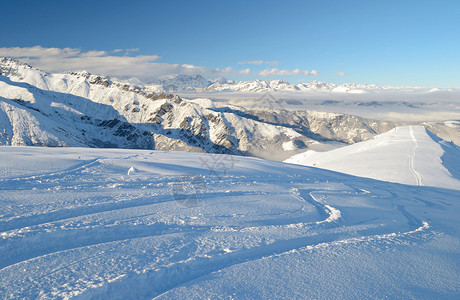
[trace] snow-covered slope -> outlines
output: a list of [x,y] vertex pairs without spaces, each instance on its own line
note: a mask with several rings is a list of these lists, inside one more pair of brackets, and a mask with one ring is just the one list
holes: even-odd
[[[403,298],[425,298],[458,299],[460,291],[460,271],[458,267],[460,256],[460,191],[422,186],[411,186],[365,179],[319,169],[251,158],[197,153],[181,153],[139,150],[24,147],[0,147],[0,299],[68,298],[77,297],[84,299],[222,299]],[[419,139],[415,155],[425,142]],[[418,139],[420,132],[414,127],[414,136]]]
[[308,151],[294,156],[286,160],[286,162],[318,167],[359,176],[400,183],[441,187],[460,190],[460,148],[454,144],[440,139],[421,126],[406,126],[395,128],[386,133],[374,137],[369,140],[326,152]]
[[[351,143],[364,140],[395,127],[396,123],[371,120],[343,114],[323,113],[304,111],[283,111],[259,109],[248,110],[225,103],[220,104],[204,99],[188,100],[169,94],[157,94],[145,91],[140,87],[115,81],[85,72],[76,72],[64,74],[53,74],[44,72],[14,60],[2,58],[0,64],[0,144],[5,145],[77,146],[197,151],[261,156],[281,160],[302,149],[322,143],[332,141]],[[196,77],[194,85],[199,85],[203,78]],[[176,83],[183,81],[180,77],[175,77]]]

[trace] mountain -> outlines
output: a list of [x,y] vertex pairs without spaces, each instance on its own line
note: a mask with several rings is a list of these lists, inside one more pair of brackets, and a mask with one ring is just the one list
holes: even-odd
[[144,87],[146,91],[171,93],[184,92],[257,92],[282,91],[326,92],[337,93],[362,94],[370,91],[386,89],[395,87],[387,87],[375,85],[357,84],[344,84],[340,85],[316,81],[305,83],[294,84],[281,80],[262,80],[238,81],[228,80],[224,78],[215,79],[211,80],[207,80],[200,75],[188,75],[181,74],[177,75],[172,75],[165,78],[154,84],[149,84]]
[[[459,147],[438,138],[423,127],[361,118],[345,114],[283,109],[268,96],[259,99],[270,104],[244,108],[208,99],[191,100],[81,71],[62,74],[47,73],[11,59],[0,58],[0,145],[0,169],[0,299],[62,299],[151,299],[226,298],[230,299],[401,298],[457,299],[459,294],[460,196]],[[229,154],[249,155],[282,159],[300,151],[306,152],[294,157],[297,162],[316,166],[305,166]],[[425,123],[439,131],[458,128],[458,121]],[[338,144],[351,144],[322,154],[311,150]],[[193,153],[155,150],[180,150],[215,153]],[[327,167],[351,173],[356,176],[323,169]],[[87,147],[132,148],[138,149],[91,149]],[[194,84],[204,83],[198,76]]]
[[[0,147],[0,299],[264,299],[427,299],[457,299],[459,294],[460,222],[460,190],[404,185],[356,177],[320,169],[253,158],[211,154],[122,149],[19,147]],[[389,163],[401,155],[410,156],[414,147],[385,154]],[[401,170],[396,164],[391,164],[396,174]],[[418,167],[416,159],[415,170],[422,172]]]
[[[281,160],[302,149],[313,148],[332,142],[352,143],[361,141],[394,128],[398,123],[366,119],[350,115],[309,111],[292,111],[258,108],[246,109],[221,102],[214,102],[207,99],[186,100],[171,94],[150,92],[138,86],[112,80],[108,77],[93,75],[83,71],[60,74],[47,73],[12,59],[0,58],[0,145],[75,146],[172,150],[251,155]],[[198,76],[193,80],[196,85],[204,84],[203,79]],[[184,77],[175,77],[175,83],[184,82]]]
[[460,147],[450,142],[440,139],[422,126],[406,126],[395,128],[383,134],[375,136],[369,140],[326,152],[319,153],[312,150],[296,155],[286,160],[286,162],[318,167],[363,177],[406,184],[431,186],[448,188],[460,190]]
[[195,91],[207,87],[212,83],[200,75],[174,75],[165,78],[165,79],[160,81],[160,83],[166,91],[170,92],[185,91]]

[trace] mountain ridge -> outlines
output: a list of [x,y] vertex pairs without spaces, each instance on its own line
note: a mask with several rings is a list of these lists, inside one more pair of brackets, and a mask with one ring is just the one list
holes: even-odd
[[171,75],[161,80],[157,83],[145,84],[145,90],[159,92],[250,92],[288,91],[322,91],[338,93],[360,94],[365,93],[369,90],[378,90],[392,88],[396,87],[362,84],[354,84],[348,83],[339,85],[332,83],[328,83],[315,80],[307,83],[302,83],[294,84],[280,79],[268,80],[263,80],[259,79],[246,81],[238,81],[222,78],[207,80],[202,75],[189,75],[180,74],[176,75]]
[[108,77],[93,75],[87,72],[70,72],[62,74],[47,73],[17,61],[3,58],[0,62],[0,120],[3,131],[0,140],[5,145],[80,146],[191,151],[259,156],[272,159],[281,160],[297,151],[325,146],[330,142],[353,143],[368,139],[375,135],[389,130],[400,123],[366,119],[351,115],[310,111],[291,111],[253,107],[249,109],[204,99],[187,100],[171,94],[148,92],[135,85],[113,81]]

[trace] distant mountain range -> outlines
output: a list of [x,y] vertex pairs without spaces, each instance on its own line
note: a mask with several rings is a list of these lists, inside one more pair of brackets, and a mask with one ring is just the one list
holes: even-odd
[[253,92],[280,91],[323,91],[341,93],[362,94],[369,90],[377,90],[391,88],[395,88],[375,85],[357,84],[347,84],[337,85],[337,84],[314,81],[307,83],[302,83],[294,84],[281,80],[265,80],[237,81],[220,78],[211,80],[207,80],[200,75],[173,75],[167,77],[155,84],[146,85],[144,89],[155,92],[166,92],[170,93],[183,92],[224,92],[222,91]]
[[[7,58],[0,58],[0,145],[70,146],[128,148],[190,151],[250,155],[281,160],[297,152],[334,142],[353,143],[366,140],[377,134],[388,131],[401,123],[367,119],[351,115],[308,111],[293,111],[256,108],[248,109],[206,99],[185,100],[168,92],[188,87],[212,90],[212,86],[233,85],[223,78],[211,84],[200,76],[174,76],[161,83],[166,89],[155,92],[149,87],[138,86],[83,72],[75,72],[60,74],[47,73],[15,60]],[[277,86],[290,85],[281,81],[269,81],[270,87]],[[254,81],[258,84],[268,84],[261,81]]]

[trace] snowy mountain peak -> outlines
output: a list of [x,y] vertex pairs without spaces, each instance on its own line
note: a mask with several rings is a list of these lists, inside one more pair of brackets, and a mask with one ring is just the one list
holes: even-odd
[[85,78],[89,78],[92,74],[89,72],[85,70],[81,70],[83,71],[69,72],[66,73],[77,76],[80,76]]
[[[263,109],[250,111],[223,103],[219,104],[206,99],[185,100],[171,94],[156,94],[141,87],[111,80],[107,77],[81,72],[61,74],[46,73],[36,69],[19,67],[17,73],[0,77],[0,128],[5,129],[0,134],[0,145],[86,146],[95,147],[149,148],[165,150],[181,150],[252,155],[281,160],[302,149],[329,141],[337,141],[351,143],[364,140],[394,127],[393,123],[389,122],[369,120],[353,116],[303,111],[268,111]],[[197,86],[204,84],[202,76],[174,76],[171,80]],[[265,88],[269,82],[259,81],[250,84]],[[282,81],[276,81],[277,85],[286,84]]]
[[3,67],[8,67],[6,66],[13,67],[17,67],[21,66],[31,69],[34,68],[28,64],[24,62],[19,61],[12,58],[6,57],[0,57],[0,66]]
[[294,84],[280,79],[266,80],[257,79],[246,81],[240,81],[228,80],[224,78],[213,79],[207,80],[200,75],[173,75],[164,78],[157,83],[147,85],[146,89],[154,91],[160,91],[173,93],[180,92],[256,92],[279,91],[303,91],[305,92],[314,91],[340,93],[366,93],[366,90],[375,89],[382,89],[383,87],[374,85],[356,84],[344,84],[340,85],[318,81],[314,81],[307,83],[302,83]]
[[181,82],[202,81],[208,82],[203,76],[198,74],[194,75],[178,74],[172,74],[174,75],[169,75],[164,77],[165,80]]
[[218,78],[209,80],[214,83],[223,84],[230,83],[234,83],[234,81],[223,77]]
[[38,70],[33,68],[33,67],[28,64],[11,58],[5,57],[0,57],[0,75],[7,76],[12,76],[17,75],[20,73],[20,69]]
[[[119,86],[128,85],[136,86],[138,88],[129,87],[124,89],[135,90],[144,90],[149,92],[162,93],[203,92],[256,92],[279,91],[318,92],[329,92],[337,94],[362,94],[378,90],[382,90],[395,87],[380,86],[372,84],[355,84],[347,83],[339,85],[315,80],[307,83],[300,83],[294,84],[280,79],[266,80],[257,79],[246,81],[229,80],[225,78],[207,79],[200,75],[176,74],[165,76],[155,83],[144,85],[136,79],[132,80],[135,85],[124,82],[117,81]],[[9,58],[0,58],[0,72],[5,75],[13,74],[17,74],[20,68],[34,69],[25,63]],[[85,78],[89,78],[93,76],[93,80],[98,84],[110,84],[110,78],[106,76],[98,76],[86,71],[80,71],[78,72],[70,72],[70,74]]]
[[189,75],[179,74],[177,75],[171,75],[166,77],[162,80],[160,80],[160,85],[162,85],[165,91],[171,92],[184,91],[196,91],[201,89],[207,87],[213,83],[207,80],[203,76],[199,75]]

